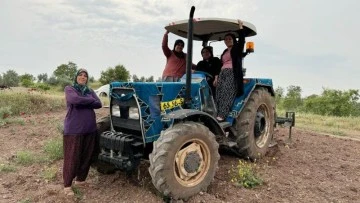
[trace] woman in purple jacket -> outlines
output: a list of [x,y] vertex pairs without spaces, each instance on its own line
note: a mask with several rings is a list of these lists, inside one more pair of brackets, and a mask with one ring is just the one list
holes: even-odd
[[66,195],[74,195],[71,186],[74,179],[75,179],[75,185],[84,186],[90,167],[91,159],[95,146],[95,140],[97,131],[96,122],[96,116],[94,110],[102,107],[101,101],[92,90],[87,87],[88,77],[88,72],[84,68],[77,71],[73,86],[65,86],[65,94],[67,106],[67,112],[64,123],[64,134],[63,138],[64,154],[63,176],[64,184],[64,191]]

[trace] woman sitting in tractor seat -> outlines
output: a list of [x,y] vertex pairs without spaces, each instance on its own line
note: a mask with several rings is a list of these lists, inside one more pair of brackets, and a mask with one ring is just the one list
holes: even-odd
[[207,78],[207,81],[210,87],[213,94],[214,100],[216,96],[216,89],[214,85],[214,81],[218,79],[217,78],[221,70],[221,66],[222,66],[220,59],[218,57],[214,57],[213,54],[212,47],[208,46],[202,48],[201,53],[203,60],[199,61],[196,66],[194,70],[197,71],[202,71],[207,73],[211,75],[213,77],[211,78]]

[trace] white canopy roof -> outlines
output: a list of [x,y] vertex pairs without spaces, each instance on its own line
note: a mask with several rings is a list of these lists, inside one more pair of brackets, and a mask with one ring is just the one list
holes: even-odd
[[[193,40],[208,41],[218,41],[223,40],[226,33],[234,33],[237,37],[237,31],[239,30],[238,19],[212,18],[194,18],[193,27]],[[188,20],[182,20],[180,21],[172,22],[164,28],[172,33],[181,37],[187,38]],[[246,37],[253,36],[257,34],[255,26],[249,22],[243,21],[244,28]]]

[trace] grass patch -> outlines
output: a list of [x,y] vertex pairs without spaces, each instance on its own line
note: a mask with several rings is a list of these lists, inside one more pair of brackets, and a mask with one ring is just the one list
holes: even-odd
[[0,107],[0,126],[4,126],[4,125],[12,123],[16,123],[24,126],[25,122],[23,118],[15,118],[11,117],[13,113],[12,114],[11,108],[10,106],[6,106],[4,107]]
[[34,202],[29,198],[25,198],[27,199],[20,200],[19,203],[29,203]]
[[49,159],[50,162],[55,161],[63,158],[63,142],[62,138],[58,137],[50,140],[46,142],[43,148],[46,154],[46,155]]
[[83,198],[84,195],[78,187],[74,186],[73,188],[72,186],[73,192],[74,190],[75,198],[78,200],[84,199]]
[[31,93],[24,91],[7,91],[0,94],[0,107],[6,107],[6,111],[11,112],[11,114],[16,116],[23,114],[34,114],[47,112],[61,110],[65,109],[66,105],[63,92],[62,94],[49,94],[41,92],[31,92]]
[[0,172],[7,173],[14,172],[16,171],[16,167],[9,164],[0,164]]
[[302,129],[311,130],[316,132],[327,133],[340,136],[350,136],[360,138],[360,117],[343,117],[327,116],[323,116],[311,114],[297,113],[296,116],[296,122],[295,127]]
[[63,134],[64,130],[64,126],[63,122],[58,122],[56,125],[56,127],[57,131],[61,134]]
[[47,181],[52,181],[56,179],[57,172],[57,168],[54,166],[52,167],[47,167],[42,171],[41,176],[41,177]]
[[254,188],[254,187],[262,184],[263,180],[257,175],[256,170],[256,163],[249,163],[243,160],[239,160],[239,162],[237,166],[232,166],[231,170],[229,172],[231,177],[231,181],[234,185],[246,188]]
[[36,157],[32,152],[28,151],[18,151],[16,155],[15,162],[16,160],[16,163],[24,166],[28,166],[31,165],[37,161],[36,158]]
[[3,126],[7,124],[14,124],[25,125],[25,123],[24,119],[19,117],[13,118],[9,117],[11,118],[1,119],[0,120],[0,126]]

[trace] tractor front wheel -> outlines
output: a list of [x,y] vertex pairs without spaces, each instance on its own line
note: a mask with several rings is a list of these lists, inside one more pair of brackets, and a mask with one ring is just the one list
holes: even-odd
[[218,148],[219,146],[215,139],[215,135],[205,126],[194,122],[186,122],[184,123],[177,124],[161,133],[161,135],[158,140],[154,142],[153,152],[149,155],[150,165],[149,172],[152,178],[153,185],[164,195],[176,199],[187,199],[201,191],[205,191],[210,184],[214,177],[216,172],[220,156],[218,152]]

